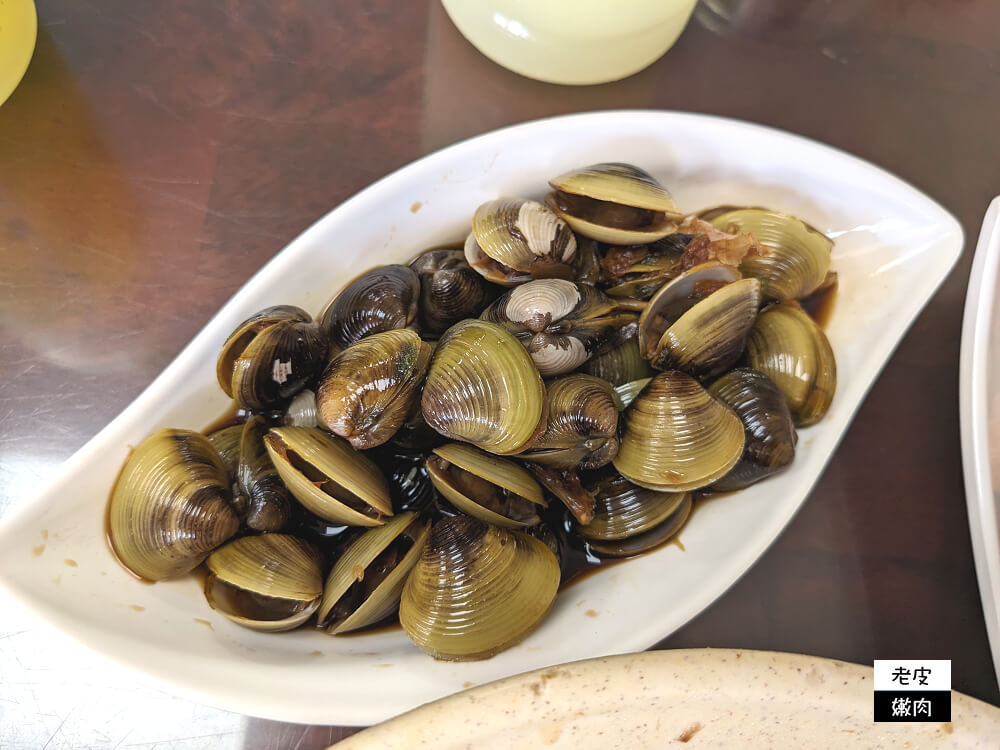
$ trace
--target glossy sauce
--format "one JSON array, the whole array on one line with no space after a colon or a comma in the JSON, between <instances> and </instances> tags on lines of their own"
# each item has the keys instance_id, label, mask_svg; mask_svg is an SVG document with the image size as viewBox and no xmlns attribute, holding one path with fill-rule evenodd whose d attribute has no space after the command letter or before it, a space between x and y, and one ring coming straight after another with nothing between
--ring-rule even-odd
<instances>
[{"instance_id":1,"label":"glossy sauce","mask_svg":"<svg viewBox=\"0 0 1000 750\"><path fill-rule=\"evenodd\" d=\"M825 330L834 310L839 283L835 275L830 281L826 282L811 294L800 301L802 308L821 328Z\"/></svg>"}]
</instances>

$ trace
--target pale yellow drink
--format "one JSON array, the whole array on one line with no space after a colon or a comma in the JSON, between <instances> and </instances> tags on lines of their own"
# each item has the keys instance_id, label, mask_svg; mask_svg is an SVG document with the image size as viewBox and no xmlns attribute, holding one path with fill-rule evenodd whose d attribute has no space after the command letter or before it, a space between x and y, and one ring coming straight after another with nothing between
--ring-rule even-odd
<instances>
[{"instance_id":1,"label":"pale yellow drink","mask_svg":"<svg viewBox=\"0 0 1000 750\"><path fill-rule=\"evenodd\" d=\"M37 29L37 18L33 0L0 0L0 105L6 100L20 81L30 61L35 44Z\"/></svg>"},{"instance_id":2,"label":"pale yellow drink","mask_svg":"<svg viewBox=\"0 0 1000 750\"><path fill-rule=\"evenodd\" d=\"M670 48L687 24L697 0L442 0L442 4L460 32L487 57L517 73L544 81L567 84L590 84L617 80L639 71L655 61Z\"/></svg>"}]
</instances>

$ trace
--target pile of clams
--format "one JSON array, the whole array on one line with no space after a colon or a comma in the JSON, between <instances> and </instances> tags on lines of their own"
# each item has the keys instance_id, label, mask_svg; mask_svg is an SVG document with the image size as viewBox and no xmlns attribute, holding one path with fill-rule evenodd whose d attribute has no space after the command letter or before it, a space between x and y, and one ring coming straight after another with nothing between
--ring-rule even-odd
<instances>
[{"instance_id":1,"label":"pile of clams","mask_svg":"<svg viewBox=\"0 0 1000 750\"><path fill-rule=\"evenodd\" d=\"M598 164L555 177L545 202L503 197L478 207L465 242L423 251L408 263L373 267L346 285L316 317L285 304L261 310L239 325L224 343L217 361L218 384L235 403L233 420L208 434L165 428L146 438L129 456L109 501L109 541L121 565L142 579L155 582L202 570L207 603L236 624L262 631L281 631L308 625L335 635L369 627L396 616L412 642L438 659L485 659L523 639L547 614L561 585L589 562L641 554L675 537L705 494L738 490L784 469L794 458L798 429L823 419L836 389L836 364L827 336L807 311L811 303L835 287L829 239L796 217L763 208L723 207L685 215L657 179L632 164Z\"/></svg>"}]
</instances>

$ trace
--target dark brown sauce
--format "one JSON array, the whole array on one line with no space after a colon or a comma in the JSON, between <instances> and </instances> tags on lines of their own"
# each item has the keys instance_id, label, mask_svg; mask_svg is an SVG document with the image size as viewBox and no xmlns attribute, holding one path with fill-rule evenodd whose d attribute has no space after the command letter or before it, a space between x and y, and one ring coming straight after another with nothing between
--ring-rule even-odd
<instances>
[{"instance_id":1,"label":"dark brown sauce","mask_svg":"<svg viewBox=\"0 0 1000 750\"><path fill-rule=\"evenodd\" d=\"M207 435L227 427L237 425L245 421L246 415L245 410L240 407L238 403L234 400L223 414L218 417L210 423L206 428L202 430L202 434Z\"/></svg>"},{"instance_id":2,"label":"dark brown sauce","mask_svg":"<svg viewBox=\"0 0 1000 750\"><path fill-rule=\"evenodd\" d=\"M818 289L800 301L802 308L821 328L825 329L832 315L837 297L838 281L835 275L830 282L826 282Z\"/></svg>"},{"instance_id":3,"label":"dark brown sauce","mask_svg":"<svg viewBox=\"0 0 1000 750\"><path fill-rule=\"evenodd\" d=\"M369 626L353 631L337 634L336 638L348 638L401 631L401 625L395 612L382 620Z\"/></svg>"}]
</instances>

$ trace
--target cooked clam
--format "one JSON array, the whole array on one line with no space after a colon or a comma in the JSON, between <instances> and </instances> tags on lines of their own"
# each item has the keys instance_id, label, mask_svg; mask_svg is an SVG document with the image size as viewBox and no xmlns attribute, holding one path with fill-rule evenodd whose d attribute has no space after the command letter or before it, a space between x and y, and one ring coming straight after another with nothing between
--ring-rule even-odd
<instances>
[{"instance_id":1,"label":"cooked clam","mask_svg":"<svg viewBox=\"0 0 1000 750\"><path fill-rule=\"evenodd\" d=\"M460 511L495 525L512 528L528 526L539 523L537 508L546 506L542 489L528 471L511 460L491 455L470 445L452 443L435 448L432 456L427 459L426 468L437 491Z\"/></svg>"},{"instance_id":2,"label":"cooked clam","mask_svg":"<svg viewBox=\"0 0 1000 750\"><path fill-rule=\"evenodd\" d=\"M617 557L638 554L666 541L677 533L689 514L692 498L689 492L661 492L637 486L615 472L601 477L590 487L595 499L594 519L588 524L579 526L579 532L597 554Z\"/></svg>"},{"instance_id":3,"label":"cooked clam","mask_svg":"<svg viewBox=\"0 0 1000 750\"><path fill-rule=\"evenodd\" d=\"M539 372L546 377L571 372L592 356L609 350L634 334L637 323L636 307L643 306L613 300L592 286L560 279L542 279L529 282L512 289L499 298L482 313L482 319L501 325L516 336L524 344Z\"/></svg>"},{"instance_id":4,"label":"cooked clam","mask_svg":"<svg viewBox=\"0 0 1000 750\"><path fill-rule=\"evenodd\" d=\"M784 394L797 426L804 427L819 421L827 412L836 389L836 364L833 352L825 333L795 302L786 302L766 309L760 314L747 339L747 358L750 366L768 376Z\"/></svg>"},{"instance_id":5,"label":"cooked clam","mask_svg":"<svg viewBox=\"0 0 1000 750\"><path fill-rule=\"evenodd\" d=\"M638 395L648 384L652 377L644 377L615 386L614 390L621 404L622 410L626 409L635 399Z\"/></svg>"},{"instance_id":6,"label":"cooked clam","mask_svg":"<svg viewBox=\"0 0 1000 750\"><path fill-rule=\"evenodd\" d=\"M520 641L540 623L551 606L559 587L560 571L558 559L545 543L520 531L500 528L470 517L458 516L435 522L423 551L404 587L399 613L402 628L415 644L440 660L467 660L488 658Z\"/></svg>"},{"instance_id":7,"label":"cooked clam","mask_svg":"<svg viewBox=\"0 0 1000 750\"><path fill-rule=\"evenodd\" d=\"M327 576L318 613L318 626L332 634L345 633L377 623L397 610L406 578L419 558L430 530L430 522L419 518L413 512L398 514L383 526L366 531L351 542L342 553Z\"/></svg>"},{"instance_id":8,"label":"cooked clam","mask_svg":"<svg viewBox=\"0 0 1000 750\"><path fill-rule=\"evenodd\" d=\"M266 420L256 415L246 422L241 433L239 462L237 476L238 485L246 501L245 524L256 531L278 531L287 524L291 513L292 499L267 453L264 443L264 437L269 429Z\"/></svg>"},{"instance_id":9,"label":"cooked clam","mask_svg":"<svg viewBox=\"0 0 1000 750\"><path fill-rule=\"evenodd\" d=\"M546 429L519 458L560 468L596 469L609 463L618 451L618 398L610 384L600 378L583 374L575 374L552 380L547 389L549 404Z\"/></svg>"},{"instance_id":10,"label":"cooked clam","mask_svg":"<svg viewBox=\"0 0 1000 750\"><path fill-rule=\"evenodd\" d=\"M762 279L765 296L781 301L804 298L822 284L830 267L832 241L820 232L796 217L776 211L758 208L717 209L703 216L716 228L729 232L751 233L768 252L750 255L743 260L739 268L744 275Z\"/></svg>"},{"instance_id":11,"label":"cooked clam","mask_svg":"<svg viewBox=\"0 0 1000 750\"><path fill-rule=\"evenodd\" d=\"M278 427L272 429L264 438L269 455L282 480L296 499L310 511L325 520L356 526L377 526L384 523L383 516L391 516L393 512L386 481L371 459L352 449L348 441L327 434L318 429L297 427Z\"/></svg>"},{"instance_id":12,"label":"cooked clam","mask_svg":"<svg viewBox=\"0 0 1000 750\"><path fill-rule=\"evenodd\" d=\"M475 246L471 247L467 240L465 252L468 263L480 273L484 273L484 262L476 253L476 247L498 265L504 276L508 276L507 269L527 274L532 278L572 278L575 273L574 263L577 246L575 237L569 226L544 205L535 201L503 198L482 204L475 212L472 223Z\"/></svg>"},{"instance_id":13,"label":"cooked clam","mask_svg":"<svg viewBox=\"0 0 1000 750\"><path fill-rule=\"evenodd\" d=\"M392 264L371 269L349 283L329 304L320 317L320 327L338 352L372 333L409 327L416 320L420 290L420 282L415 272L408 265Z\"/></svg>"},{"instance_id":14,"label":"cooked clam","mask_svg":"<svg viewBox=\"0 0 1000 750\"><path fill-rule=\"evenodd\" d=\"M744 445L744 429L739 417L730 409L714 398L690 376L676 371L656 375L624 412L624 426L620 449L613 462L615 467L625 478L638 485L660 491L682 492L706 486L725 475L739 461Z\"/></svg>"},{"instance_id":15,"label":"cooked clam","mask_svg":"<svg viewBox=\"0 0 1000 750\"><path fill-rule=\"evenodd\" d=\"M749 368L738 368L727 373L711 384L708 389L711 394L731 408L743 421L746 439L743 455L737 464L724 476L712 484L712 489L722 491L741 489L778 471L790 464L794 457L797 436L784 395L766 375Z\"/></svg>"},{"instance_id":16,"label":"cooked clam","mask_svg":"<svg viewBox=\"0 0 1000 750\"><path fill-rule=\"evenodd\" d=\"M371 334L348 347L332 359L320 378L316 402L320 423L332 432L345 438L357 449L367 449L386 442L403 425L416 403L431 354L431 346L424 342L416 332L408 329L399 329Z\"/></svg>"},{"instance_id":17,"label":"cooked clam","mask_svg":"<svg viewBox=\"0 0 1000 750\"><path fill-rule=\"evenodd\" d=\"M194 431L163 429L144 439L129 456L112 493L108 516L109 541L117 558L131 572L145 580L158 581L187 573L201 563L210 552L235 534L239 527L239 520L231 504L230 482L224 465L207 438Z\"/></svg>"},{"instance_id":18,"label":"cooked clam","mask_svg":"<svg viewBox=\"0 0 1000 750\"><path fill-rule=\"evenodd\" d=\"M553 191L546 198L546 203L578 233L586 237L617 245L638 244L652 242L674 231L682 215L669 193L648 173L633 165L621 163L604 163L571 171L550 180Z\"/></svg>"},{"instance_id":19,"label":"cooked clam","mask_svg":"<svg viewBox=\"0 0 1000 750\"><path fill-rule=\"evenodd\" d=\"M613 386L619 386L629 382L654 376L655 372L647 360L642 357L639 350L637 336L631 336L616 347L602 354L591 357L581 368L582 371L607 381Z\"/></svg>"},{"instance_id":20,"label":"cooked clam","mask_svg":"<svg viewBox=\"0 0 1000 750\"><path fill-rule=\"evenodd\" d=\"M318 421L315 391L308 389L303 389L291 401L285 411L283 423L290 426L309 427L318 427Z\"/></svg>"},{"instance_id":21,"label":"cooked clam","mask_svg":"<svg viewBox=\"0 0 1000 750\"><path fill-rule=\"evenodd\" d=\"M698 266L682 274L659 290L649 302L639 320L638 340L641 354L660 370L679 369L700 378L718 375L734 364L743 353L748 333L756 318L761 301L760 282L756 279L740 279L738 271L728 265L714 262Z\"/></svg>"},{"instance_id":22,"label":"cooked clam","mask_svg":"<svg viewBox=\"0 0 1000 750\"><path fill-rule=\"evenodd\" d=\"M545 426L545 390L540 376L523 346L502 327L482 320L465 320L450 328L441 338L429 366L421 401L423 417L437 432L451 439L469 442L492 453L511 454L524 450Z\"/></svg>"},{"instance_id":23,"label":"cooked clam","mask_svg":"<svg viewBox=\"0 0 1000 750\"><path fill-rule=\"evenodd\" d=\"M208 434L207 438L214 448L225 466L229 475L231 482L236 482L240 453L240 445L243 428L242 423L225 427Z\"/></svg>"},{"instance_id":24,"label":"cooked clam","mask_svg":"<svg viewBox=\"0 0 1000 750\"><path fill-rule=\"evenodd\" d=\"M210 605L235 623L258 631L275 632L293 629L308 620L319 605L322 592L321 558L317 550L309 543L290 535L273 533L239 538L219 548L206 559L209 572L205 582L205 595Z\"/></svg>"},{"instance_id":25,"label":"cooked clam","mask_svg":"<svg viewBox=\"0 0 1000 750\"><path fill-rule=\"evenodd\" d=\"M600 261L607 284L604 291L611 296L647 300L665 283L676 276L683 270L682 263L685 257L686 249L695 236L691 234L674 232L648 245L607 246Z\"/></svg>"},{"instance_id":26,"label":"cooked clam","mask_svg":"<svg viewBox=\"0 0 1000 750\"><path fill-rule=\"evenodd\" d=\"M265 409L278 401L296 394L322 366L327 352L327 344L318 327L307 313L297 307L278 306L263 310L240 324L225 342L217 362L217 378L224 392L242 406L253 409Z\"/></svg>"},{"instance_id":27,"label":"cooked clam","mask_svg":"<svg viewBox=\"0 0 1000 750\"><path fill-rule=\"evenodd\" d=\"M471 268L466 261L464 252L460 249L440 248L425 251L408 264L418 274L420 281L419 321L422 334L439 335L452 325L464 319L477 317L496 295L496 288L487 283L483 276Z\"/></svg>"},{"instance_id":28,"label":"cooked clam","mask_svg":"<svg viewBox=\"0 0 1000 750\"><path fill-rule=\"evenodd\" d=\"M560 468L533 462L525 462L528 468L543 487L562 502L579 524L589 523L593 519L594 505L594 497L583 485L575 468Z\"/></svg>"}]
</instances>

